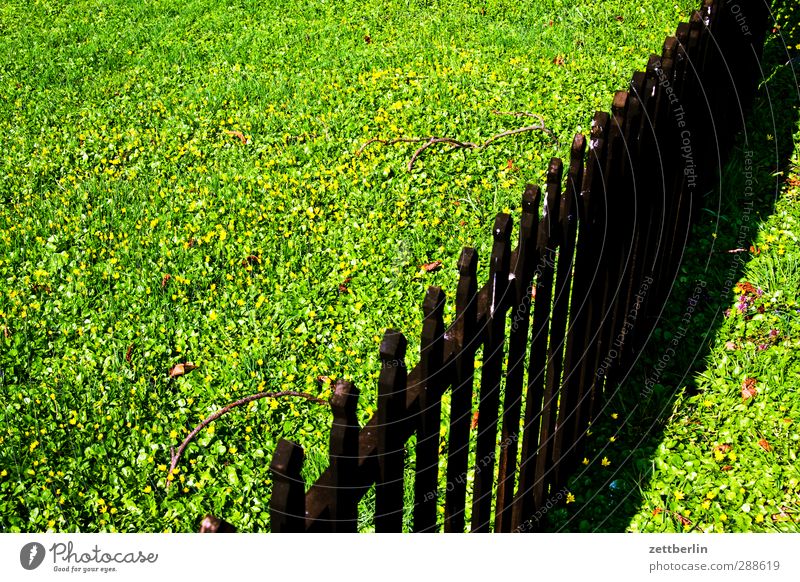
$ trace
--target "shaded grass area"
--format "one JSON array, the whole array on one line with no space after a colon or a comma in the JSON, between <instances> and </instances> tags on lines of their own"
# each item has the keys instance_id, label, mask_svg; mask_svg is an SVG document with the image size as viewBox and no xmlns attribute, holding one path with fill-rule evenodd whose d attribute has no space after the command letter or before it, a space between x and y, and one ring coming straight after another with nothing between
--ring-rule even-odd
<instances>
[{"instance_id":1,"label":"shaded grass area","mask_svg":"<svg viewBox=\"0 0 800 582\"><path fill-rule=\"evenodd\" d=\"M797 223L797 173L800 118L796 64L789 60L797 56L798 21L792 5L778 1L774 5L778 25L768 39L763 65L764 77L746 127L737 139L731 161L722 170L720 185L702 199L701 221L695 228L669 303L634 372L609 395L601 416L592 427L584 465L569 485L575 501L550 512L548 528L553 531L705 531L798 531L798 497L800 482L796 461L800 448L800 400L797 393L800 363L796 355L800 322ZM681 349L667 355L664 346L678 334L682 334Z\"/></svg>"}]
</instances>

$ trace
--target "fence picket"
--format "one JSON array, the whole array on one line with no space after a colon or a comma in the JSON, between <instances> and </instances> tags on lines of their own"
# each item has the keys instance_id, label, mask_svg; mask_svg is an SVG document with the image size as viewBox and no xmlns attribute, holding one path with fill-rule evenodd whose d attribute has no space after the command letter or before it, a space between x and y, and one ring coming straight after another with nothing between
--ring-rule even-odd
<instances>
[{"instance_id":1,"label":"fence picket","mask_svg":"<svg viewBox=\"0 0 800 582\"><path fill-rule=\"evenodd\" d=\"M476 348L477 287L476 273L478 257L476 251L471 248L464 248L457 264L460 276L456 297L456 317L453 334L454 355L453 386L451 398L450 427L447 467L447 483L445 501L445 517L444 528L446 532L463 532L465 524L466 488L467 481L469 450L469 436L472 414L472 404L474 373L474 361Z\"/></svg>"},{"instance_id":2,"label":"fence picket","mask_svg":"<svg viewBox=\"0 0 800 582\"><path fill-rule=\"evenodd\" d=\"M330 510L331 530L338 532L355 532L357 528L357 508L358 500L356 496L355 479L358 467L358 448L359 426L356 413L359 394L358 389L350 382L338 380L330 401L333 413L333 418L330 437L330 460L329 465L331 469L334 494Z\"/></svg>"},{"instance_id":3,"label":"fence picket","mask_svg":"<svg viewBox=\"0 0 800 582\"><path fill-rule=\"evenodd\" d=\"M375 532L401 532L403 524L404 502L404 443L405 439L401 438L402 426L406 420L406 398L407 376L405 361L407 342L402 333L391 329L386 331L380 346L381 371L379 378L377 421L377 441L378 475L376 480L375 501Z\"/></svg>"},{"instance_id":4,"label":"fence picket","mask_svg":"<svg viewBox=\"0 0 800 582\"><path fill-rule=\"evenodd\" d=\"M527 185L523 196L518 248L512 256L511 270L514 275L513 284L513 305L504 401L498 470L497 498L495 512L495 532L510 532L512 527L512 508L514 492L519 434L520 413L522 406L522 394L532 298L532 281L534 276L535 236L541 193L538 186Z\"/></svg>"},{"instance_id":5,"label":"fence picket","mask_svg":"<svg viewBox=\"0 0 800 582\"><path fill-rule=\"evenodd\" d=\"M443 316L445 301L445 295L439 287L429 287L423 303L424 320L420 348L420 361L421 377L424 387L418 399L418 410L414 411L417 422L416 465L414 519L414 532L427 532L436 531L437 521L438 481L438 466L441 422L441 394L449 383L443 368L444 334Z\"/></svg>"},{"instance_id":6,"label":"fence picket","mask_svg":"<svg viewBox=\"0 0 800 582\"><path fill-rule=\"evenodd\" d=\"M575 354L569 355L576 342L569 342L568 337L573 337L568 332L574 321L568 321L571 309L576 308L576 298L572 295L572 307L570 307L570 293L575 291L573 274L575 261L576 239L579 219L580 187L583 178L586 141L582 134L577 134L573 139L566 185L561 197L560 220L560 231L561 245L556 276L556 300L553 310L553 323L550 341L558 346L559 360L553 364L553 369L564 372L552 381L560 383L560 398L556 428L553 437L552 461L554 469L553 481L556 487L562 484L569 469L572 449L572 443L565 440L565 435L571 435L570 427L576 418L577 395L573 385L569 384L566 380L574 365Z\"/></svg>"},{"instance_id":7,"label":"fence picket","mask_svg":"<svg viewBox=\"0 0 800 582\"><path fill-rule=\"evenodd\" d=\"M483 366L481 370L481 378L472 519L472 532L488 532L490 527L496 454L496 442L500 397L500 386L504 354L506 313L509 302L508 291L509 285L511 218L508 214L497 214L493 232L494 242L490 265L490 275L487 299L486 336L483 347Z\"/></svg>"},{"instance_id":8,"label":"fence picket","mask_svg":"<svg viewBox=\"0 0 800 582\"><path fill-rule=\"evenodd\" d=\"M300 474L304 458L303 448L291 441L281 438L276 448L270 467L273 483L273 488L270 506L271 531L278 533L296 533L305 531L305 483Z\"/></svg>"}]
</instances>

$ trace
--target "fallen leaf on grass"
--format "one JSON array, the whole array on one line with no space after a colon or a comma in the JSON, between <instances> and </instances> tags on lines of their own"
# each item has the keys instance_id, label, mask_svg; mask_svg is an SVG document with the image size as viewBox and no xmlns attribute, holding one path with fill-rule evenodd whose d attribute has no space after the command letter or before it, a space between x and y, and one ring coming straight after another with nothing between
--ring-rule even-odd
<instances>
[{"instance_id":1,"label":"fallen leaf on grass","mask_svg":"<svg viewBox=\"0 0 800 582\"><path fill-rule=\"evenodd\" d=\"M242 261L242 265L246 267L247 266L260 265L261 263L261 258L255 255L249 255Z\"/></svg>"},{"instance_id":2,"label":"fallen leaf on grass","mask_svg":"<svg viewBox=\"0 0 800 582\"><path fill-rule=\"evenodd\" d=\"M132 357L132 353L134 345L135 344L130 344L126 351L125 360L127 363L131 363Z\"/></svg>"},{"instance_id":3,"label":"fallen leaf on grass","mask_svg":"<svg viewBox=\"0 0 800 582\"><path fill-rule=\"evenodd\" d=\"M420 269L426 272L434 272L440 269L442 265L442 261L438 260L432 262L420 265Z\"/></svg>"},{"instance_id":4,"label":"fallen leaf on grass","mask_svg":"<svg viewBox=\"0 0 800 582\"><path fill-rule=\"evenodd\" d=\"M682 526L686 526L691 525L692 522L687 518L676 512L672 512L672 515L680 522Z\"/></svg>"},{"instance_id":5,"label":"fallen leaf on grass","mask_svg":"<svg viewBox=\"0 0 800 582\"><path fill-rule=\"evenodd\" d=\"M793 520L792 519L790 514L786 513L785 508L782 507L780 513L774 514L772 516L772 520L775 522L784 522Z\"/></svg>"},{"instance_id":6,"label":"fallen leaf on grass","mask_svg":"<svg viewBox=\"0 0 800 582\"><path fill-rule=\"evenodd\" d=\"M249 143L248 140L242 132L237 130L223 130L227 135L238 138L242 144L246 145Z\"/></svg>"},{"instance_id":7,"label":"fallen leaf on grass","mask_svg":"<svg viewBox=\"0 0 800 582\"><path fill-rule=\"evenodd\" d=\"M331 383L332 379L328 376L323 375L319 375L316 379L318 383L322 384Z\"/></svg>"},{"instance_id":8,"label":"fallen leaf on grass","mask_svg":"<svg viewBox=\"0 0 800 582\"><path fill-rule=\"evenodd\" d=\"M172 277L170 274L165 274L162 279L161 284L161 289L165 288L169 281Z\"/></svg>"},{"instance_id":9,"label":"fallen leaf on grass","mask_svg":"<svg viewBox=\"0 0 800 582\"><path fill-rule=\"evenodd\" d=\"M177 364L169 369L169 377L172 378L179 377L186 374L199 367L191 362L186 362Z\"/></svg>"},{"instance_id":10,"label":"fallen leaf on grass","mask_svg":"<svg viewBox=\"0 0 800 582\"><path fill-rule=\"evenodd\" d=\"M562 67L565 63L565 58L561 55L559 55L554 58L552 62L557 65Z\"/></svg>"},{"instance_id":11,"label":"fallen leaf on grass","mask_svg":"<svg viewBox=\"0 0 800 582\"><path fill-rule=\"evenodd\" d=\"M478 425L479 415L479 411L476 410L473 415L471 422L471 429L476 429Z\"/></svg>"},{"instance_id":12,"label":"fallen leaf on grass","mask_svg":"<svg viewBox=\"0 0 800 582\"><path fill-rule=\"evenodd\" d=\"M751 398L755 396L758 392L756 385L756 378L746 378L743 382L742 386L741 395L744 402Z\"/></svg>"},{"instance_id":13,"label":"fallen leaf on grass","mask_svg":"<svg viewBox=\"0 0 800 582\"><path fill-rule=\"evenodd\" d=\"M758 441L758 445L765 451L767 452L771 452L772 450L771 446L768 442L767 440L763 438Z\"/></svg>"},{"instance_id":14,"label":"fallen leaf on grass","mask_svg":"<svg viewBox=\"0 0 800 582\"><path fill-rule=\"evenodd\" d=\"M713 450L715 453L718 452L722 454L724 454L730 451L732 447L730 444L721 444L714 447Z\"/></svg>"},{"instance_id":15,"label":"fallen leaf on grass","mask_svg":"<svg viewBox=\"0 0 800 582\"><path fill-rule=\"evenodd\" d=\"M371 44L372 42L371 36L369 35L365 35L364 38L364 42L367 44Z\"/></svg>"},{"instance_id":16,"label":"fallen leaf on grass","mask_svg":"<svg viewBox=\"0 0 800 582\"><path fill-rule=\"evenodd\" d=\"M720 470L724 471L728 471L733 469L734 468L730 465L726 465L720 468L722 469Z\"/></svg>"},{"instance_id":17,"label":"fallen leaf on grass","mask_svg":"<svg viewBox=\"0 0 800 582\"><path fill-rule=\"evenodd\" d=\"M615 20L619 21L617 22L622 22L624 21L624 17L620 15L616 16L615 15Z\"/></svg>"},{"instance_id":18,"label":"fallen leaf on grass","mask_svg":"<svg viewBox=\"0 0 800 582\"><path fill-rule=\"evenodd\" d=\"M347 277L343 282L338 285L338 291L341 295L342 294L350 292L348 286L352 278L351 277Z\"/></svg>"},{"instance_id":19,"label":"fallen leaf on grass","mask_svg":"<svg viewBox=\"0 0 800 582\"><path fill-rule=\"evenodd\" d=\"M653 516L657 516L665 510L661 509L663 508L657 507L652 511L652 514Z\"/></svg>"}]
</instances>

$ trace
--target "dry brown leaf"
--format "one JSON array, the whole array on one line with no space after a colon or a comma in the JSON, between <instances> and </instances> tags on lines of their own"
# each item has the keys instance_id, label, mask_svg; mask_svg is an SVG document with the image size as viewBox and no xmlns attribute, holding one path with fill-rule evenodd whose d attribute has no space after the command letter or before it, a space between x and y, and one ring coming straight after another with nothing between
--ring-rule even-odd
<instances>
[{"instance_id":1,"label":"dry brown leaf","mask_svg":"<svg viewBox=\"0 0 800 582\"><path fill-rule=\"evenodd\" d=\"M771 452L772 448L770 444L769 444L767 440L762 438L758 442L758 444L763 450L767 452Z\"/></svg>"},{"instance_id":2,"label":"dry brown leaf","mask_svg":"<svg viewBox=\"0 0 800 582\"><path fill-rule=\"evenodd\" d=\"M324 384L333 382L332 381L332 379L328 376L323 375L319 375L316 379L318 383Z\"/></svg>"},{"instance_id":3,"label":"dry brown leaf","mask_svg":"<svg viewBox=\"0 0 800 582\"><path fill-rule=\"evenodd\" d=\"M552 62L557 65L562 66L565 64L565 60L564 56L560 55L559 55L554 58Z\"/></svg>"},{"instance_id":4,"label":"dry brown leaf","mask_svg":"<svg viewBox=\"0 0 800 582\"><path fill-rule=\"evenodd\" d=\"M726 465L720 468L722 469L720 470L724 471L728 471L733 469L734 468L730 465Z\"/></svg>"},{"instance_id":5,"label":"dry brown leaf","mask_svg":"<svg viewBox=\"0 0 800 582\"><path fill-rule=\"evenodd\" d=\"M683 526L691 525L692 522L687 518L676 512L672 512L673 515L681 524Z\"/></svg>"},{"instance_id":6,"label":"dry brown leaf","mask_svg":"<svg viewBox=\"0 0 800 582\"><path fill-rule=\"evenodd\" d=\"M372 42L371 36L369 35L365 35L364 38L364 42L367 44L371 44Z\"/></svg>"},{"instance_id":7,"label":"dry brown leaf","mask_svg":"<svg viewBox=\"0 0 800 582\"><path fill-rule=\"evenodd\" d=\"M772 516L772 520L775 522L782 522L791 521L791 516L787 513L782 508L780 513L774 514Z\"/></svg>"},{"instance_id":8,"label":"dry brown leaf","mask_svg":"<svg viewBox=\"0 0 800 582\"><path fill-rule=\"evenodd\" d=\"M718 452L722 454L724 454L730 451L732 447L731 445L726 443L727 444L721 444L714 447L713 450L715 453Z\"/></svg>"},{"instance_id":9,"label":"dry brown leaf","mask_svg":"<svg viewBox=\"0 0 800 582\"><path fill-rule=\"evenodd\" d=\"M440 269L442 265L442 261L438 260L432 262L420 265L420 269L426 272L434 272Z\"/></svg>"},{"instance_id":10,"label":"dry brown leaf","mask_svg":"<svg viewBox=\"0 0 800 582\"><path fill-rule=\"evenodd\" d=\"M619 21L617 22L622 22L624 21L624 17L621 15L617 15L616 17L615 15L615 20Z\"/></svg>"},{"instance_id":11,"label":"dry brown leaf","mask_svg":"<svg viewBox=\"0 0 800 582\"><path fill-rule=\"evenodd\" d=\"M125 360L127 363L131 363L132 358L132 354L134 346L134 344L130 344L126 351Z\"/></svg>"},{"instance_id":12,"label":"dry brown leaf","mask_svg":"<svg viewBox=\"0 0 800 582\"><path fill-rule=\"evenodd\" d=\"M242 261L242 265L245 266L261 265L261 258L255 255L249 255Z\"/></svg>"},{"instance_id":13,"label":"dry brown leaf","mask_svg":"<svg viewBox=\"0 0 800 582\"><path fill-rule=\"evenodd\" d=\"M479 412L477 409L472 416L471 425L471 429L476 429L478 425L479 416Z\"/></svg>"},{"instance_id":14,"label":"dry brown leaf","mask_svg":"<svg viewBox=\"0 0 800 582\"><path fill-rule=\"evenodd\" d=\"M169 281L172 277L170 274L165 274L162 279L161 284L161 289L165 288Z\"/></svg>"},{"instance_id":15,"label":"dry brown leaf","mask_svg":"<svg viewBox=\"0 0 800 582\"><path fill-rule=\"evenodd\" d=\"M751 398L755 396L758 392L756 385L757 380L754 378L746 378L743 382L742 386L741 395L744 402Z\"/></svg>"},{"instance_id":16,"label":"dry brown leaf","mask_svg":"<svg viewBox=\"0 0 800 582\"><path fill-rule=\"evenodd\" d=\"M248 141L244 134L240 131L236 130L223 130L227 135L238 138L242 144L247 145Z\"/></svg>"},{"instance_id":17,"label":"dry brown leaf","mask_svg":"<svg viewBox=\"0 0 800 582\"><path fill-rule=\"evenodd\" d=\"M341 295L342 294L350 292L348 286L352 278L351 277L347 277L343 282L338 285L338 291Z\"/></svg>"},{"instance_id":18,"label":"dry brown leaf","mask_svg":"<svg viewBox=\"0 0 800 582\"><path fill-rule=\"evenodd\" d=\"M199 367L191 362L185 362L174 365L169 371L169 377L172 378L179 377L186 374Z\"/></svg>"},{"instance_id":19,"label":"dry brown leaf","mask_svg":"<svg viewBox=\"0 0 800 582\"><path fill-rule=\"evenodd\" d=\"M652 514L653 516L657 516L665 510L661 509L663 508L657 507L652 511Z\"/></svg>"}]
</instances>

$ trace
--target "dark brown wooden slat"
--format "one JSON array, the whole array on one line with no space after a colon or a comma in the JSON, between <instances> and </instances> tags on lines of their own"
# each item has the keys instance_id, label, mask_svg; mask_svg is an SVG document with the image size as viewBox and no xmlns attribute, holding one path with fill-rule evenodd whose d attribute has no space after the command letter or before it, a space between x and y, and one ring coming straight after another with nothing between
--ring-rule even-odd
<instances>
[{"instance_id":1,"label":"dark brown wooden slat","mask_svg":"<svg viewBox=\"0 0 800 582\"><path fill-rule=\"evenodd\" d=\"M536 318L541 312L547 320L543 322L542 332L551 339L547 342L545 355L544 388L542 399L539 445L534 457L535 469L533 491L535 509L539 509L545 501L552 478L551 466L552 458L552 438L554 433L557 415L557 387L556 372L551 367L555 346L552 345L552 328L553 282L560 232L561 183L563 168L561 160L552 158L548 167L546 197L537 234L537 246L542 263L547 263L547 267L542 269L541 285L537 284L536 307L542 309L534 314Z\"/></svg>"},{"instance_id":2,"label":"dark brown wooden slat","mask_svg":"<svg viewBox=\"0 0 800 582\"><path fill-rule=\"evenodd\" d=\"M603 169L606 162L607 139L610 117L607 113L597 112L594 117L591 129L589 153L585 170L581 196L582 202L581 216L586 226L581 232L586 232L585 245L581 250L584 259L576 258L577 263L589 272L580 275L587 278L588 284L585 290L588 305L583 332L578 326L575 333L582 333L583 348L578 371L570 379L578 384L578 416L572 441L578 443L585 433L591 416L596 370L594 366L596 354L599 350L598 341L602 312L600 300L602 296L601 250L607 227L605 219L604 184Z\"/></svg>"},{"instance_id":3,"label":"dark brown wooden slat","mask_svg":"<svg viewBox=\"0 0 800 582\"><path fill-rule=\"evenodd\" d=\"M620 322L622 318L623 302L627 296L627 270L631 259L632 243L632 218L629 214L631 203L629 196L628 164L629 154L627 140L629 129L626 125L628 115L629 93L625 91L617 91L612 106L612 123L610 135L610 154L606 171L607 212L609 237L607 239L610 248L606 258L607 285L604 306L605 319L602 340L603 347L598 359L596 378L602 373L602 386L610 390L614 388L613 381L616 377L620 352ZM601 385L598 381L598 391Z\"/></svg>"},{"instance_id":4,"label":"dark brown wooden slat","mask_svg":"<svg viewBox=\"0 0 800 582\"><path fill-rule=\"evenodd\" d=\"M330 468L334 490L332 503L330 509L331 529L336 532L357 532L357 510L358 500L355 479L358 468L359 425L356 412L358 403L359 391L352 383L342 380L337 380L330 402L333 413L333 418L330 436Z\"/></svg>"},{"instance_id":5,"label":"dark brown wooden slat","mask_svg":"<svg viewBox=\"0 0 800 582\"><path fill-rule=\"evenodd\" d=\"M476 274L478 258L476 250L464 247L458 263L460 277L456 295L456 317L452 333L455 362L453 368L453 391L451 397L450 430L448 447L447 478L444 525L445 532L464 533L465 523L466 489L469 452L469 434L471 423L475 352L478 344L475 340L477 333L476 322L477 306L477 287Z\"/></svg>"},{"instance_id":6,"label":"dark brown wooden slat","mask_svg":"<svg viewBox=\"0 0 800 582\"><path fill-rule=\"evenodd\" d=\"M270 467L273 483L272 495L270 502L270 511L271 531L275 533L296 533L305 531L305 483L300 474L304 458L303 448L291 441L281 438L276 448Z\"/></svg>"},{"instance_id":7,"label":"dark brown wooden slat","mask_svg":"<svg viewBox=\"0 0 800 582\"><path fill-rule=\"evenodd\" d=\"M572 451L572 443L565 440L565 435L571 436L570 426L576 416L577 392L572 384L565 381L574 366L575 353L569 357L570 350L575 348L574 333L571 342L568 341L569 326L574 325L575 317L568 324L567 319L570 314L570 293L572 289L576 242L579 215L580 189L583 177L586 142L584 135L577 134L573 140L565 190L561 197L560 222L560 234L561 240L555 286L556 294L550 338L551 344L559 345L558 352L564 354L552 365L564 374L560 379L561 383L557 425L553 437L552 460L554 468L553 483L556 488L564 482L568 473L571 469L569 464ZM576 305L576 298L572 296L572 305Z\"/></svg>"},{"instance_id":8,"label":"dark brown wooden slat","mask_svg":"<svg viewBox=\"0 0 800 582\"><path fill-rule=\"evenodd\" d=\"M489 305L486 326L486 337L483 347L483 366L481 370L481 381L473 497L472 532L488 532L491 524L496 446L500 397L500 390L504 353L506 312L509 302L508 292L509 288L511 218L508 214L497 214L493 232L494 243L490 263L489 288L487 298Z\"/></svg>"},{"instance_id":9,"label":"dark brown wooden slat","mask_svg":"<svg viewBox=\"0 0 800 582\"><path fill-rule=\"evenodd\" d=\"M545 397L545 386L547 362L547 346L556 251L559 205L558 195L549 181L541 218L537 227L537 258L533 318L527 376L527 385L519 475L517 490L513 503L512 518L515 529L519 528L532 516L541 500L544 483L537 480L536 472L540 455L546 455L548 445L541 449L540 434L542 430L548 431L547 404Z\"/></svg>"},{"instance_id":10,"label":"dark brown wooden slat","mask_svg":"<svg viewBox=\"0 0 800 582\"><path fill-rule=\"evenodd\" d=\"M414 411L417 429L414 521L414 532L432 532L437 531L438 470L441 418L441 394L450 383L443 370L444 344L444 325L443 316L446 297L440 288L431 286L428 290L423 303L424 320L420 346L420 366L424 388L418 399L418 408Z\"/></svg>"},{"instance_id":11,"label":"dark brown wooden slat","mask_svg":"<svg viewBox=\"0 0 800 582\"><path fill-rule=\"evenodd\" d=\"M518 248L512 255L511 268L514 300L512 305L508 363L506 378L498 470L497 498L495 508L495 532L510 532L512 528L512 507L514 494L520 418L522 403L522 390L528 341L535 261L537 254L535 246L535 235L541 196L539 186L527 185L523 196Z\"/></svg>"},{"instance_id":12,"label":"dark brown wooden slat","mask_svg":"<svg viewBox=\"0 0 800 582\"><path fill-rule=\"evenodd\" d=\"M381 370L379 378L378 398L377 449L378 472L375 495L375 528L377 533L390 532L402 532L404 505L404 452L406 416L406 397L407 375L405 361L407 341L401 332L389 329L385 332L380 348Z\"/></svg>"},{"instance_id":13,"label":"dark brown wooden slat","mask_svg":"<svg viewBox=\"0 0 800 582\"><path fill-rule=\"evenodd\" d=\"M604 247L599 260L599 268L602 274L600 280L602 291L597 294L598 308L595 312L597 318L594 323L597 335L594 361L588 368L592 375L591 389L591 419L596 418L603 404L603 396L608 372L614 367L616 351L612 345L613 340L617 301L620 293L619 267L620 263L619 255L627 250L622 232L625 228L620 222L620 184L622 180L622 165L626 154L624 150L624 118L627 105L628 92L618 91L614 98L608 133L605 164L602 185L602 198L605 203L601 214L606 227L603 242Z\"/></svg>"}]
</instances>

